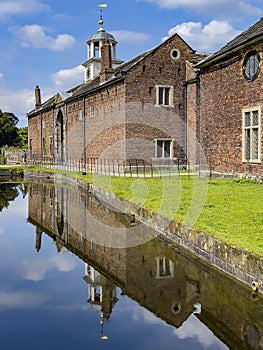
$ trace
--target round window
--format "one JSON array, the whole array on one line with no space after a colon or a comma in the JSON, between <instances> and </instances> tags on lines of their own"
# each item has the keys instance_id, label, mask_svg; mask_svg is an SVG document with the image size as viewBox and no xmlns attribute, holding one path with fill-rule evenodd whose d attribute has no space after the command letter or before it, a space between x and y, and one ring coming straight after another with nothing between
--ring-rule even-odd
<instances>
[{"instance_id":1,"label":"round window","mask_svg":"<svg viewBox=\"0 0 263 350\"><path fill-rule=\"evenodd\" d=\"M180 58L180 54L181 55L179 50L177 49L172 49L170 54L172 58L172 59L176 60Z\"/></svg>"},{"instance_id":2,"label":"round window","mask_svg":"<svg viewBox=\"0 0 263 350\"><path fill-rule=\"evenodd\" d=\"M254 51L249 52L246 56L243 63L243 74L244 78L248 81L252 81L256 79L259 73L260 69L260 58L258 52L254 50Z\"/></svg>"}]
</instances>

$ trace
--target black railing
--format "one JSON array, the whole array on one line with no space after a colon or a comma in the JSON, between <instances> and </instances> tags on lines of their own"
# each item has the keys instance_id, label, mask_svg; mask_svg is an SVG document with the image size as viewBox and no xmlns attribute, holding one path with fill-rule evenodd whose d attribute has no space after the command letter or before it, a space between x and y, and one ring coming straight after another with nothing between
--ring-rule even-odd
<instances>
[{"instance_id":1,"label":"black railing","mask_svg":"<svg viewBox=\"0 0 263 350\"><path fill-rule=\"evenodd\" d=\"M43 167L53 169L68 171L82 172L84 174L88 173L95 174L112 175L110 176L139 177L187 176L196 175L201 176L204 174L211 174L211 169L209 169L204 165L200 165L197 159L177 158L172 159L168 158L155 158L150 161L141 159L130 159L126 160L122 159L96 158L80 158L55 159L52 157L38 157L35 154L31 161L34 164L38 164Z\"/></svg>"}]
</instances>

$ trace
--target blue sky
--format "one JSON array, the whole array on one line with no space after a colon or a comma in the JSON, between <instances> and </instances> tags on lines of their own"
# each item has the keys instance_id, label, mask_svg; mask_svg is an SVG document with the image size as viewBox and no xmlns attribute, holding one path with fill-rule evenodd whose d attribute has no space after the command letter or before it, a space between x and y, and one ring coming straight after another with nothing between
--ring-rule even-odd
<instances>
[{"instance_id":1,"label":"blue sky","mask_svg":"<svg viewBox=\"0 0 263 350\"><path fill-rule=\"evenodd\" d=\"M34 87L39 84L42 95L42 101L60 91L65 91L83 81L82 63L86 62L87 56L86 42L92 33L96 32L99 27L98 22L100 14L97 4L104 3L108 5L103 14L105 30L112 33L118 41L117 52L118 58L125 61L149 49L158 45L168 36L175 32L182 36L192 48L200 52L213 52L259 20L263 15L263 5L262 0L114 0L104 1L80 0L0 0L0 110L16 113L20 120L19 127L27 125L26 113L34 108Z\"/></svg>"}]
</instances>

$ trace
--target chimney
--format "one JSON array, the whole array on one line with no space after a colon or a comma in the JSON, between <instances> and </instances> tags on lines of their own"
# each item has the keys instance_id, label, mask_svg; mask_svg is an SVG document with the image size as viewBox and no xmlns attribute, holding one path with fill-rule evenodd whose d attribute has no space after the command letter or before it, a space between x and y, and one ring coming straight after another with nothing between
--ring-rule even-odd
<instances>
[{"instance_id":1,"label":"chimney","mask_svg":"<svg viewBox=\"0 0 263 350\"><path fill-rule=\"evenodd\" d=\"M41 95L39 86L36 86L35 91L35 108L37 111L40 107L41 109L42 104L41 103Z\"/></svg>"},{"instance_id":2,"label":"chimney","mask_svg":"<svg viewBox=\"0 0 263 350\"><path fill-rule=\"evenodd\" d=\"M106 41L103 41L101 49L101 66L100 79L100 83L104 82L111 78L113 74L112 62L111 47L109 40L104 40Z\"/></svg>"}]
</instances>

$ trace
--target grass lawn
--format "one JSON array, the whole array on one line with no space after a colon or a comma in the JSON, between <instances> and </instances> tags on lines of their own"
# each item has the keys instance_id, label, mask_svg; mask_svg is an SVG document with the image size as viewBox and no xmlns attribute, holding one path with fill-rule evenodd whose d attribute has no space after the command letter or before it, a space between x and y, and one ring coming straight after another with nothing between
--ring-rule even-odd
<instances>
[{"instance_id":1,"label":"grass lawn","mask_svg":"<svg viewBox=\"0 0 263 350\"><path fill-rule=\"evenodd\" d=\"M118 196L182 222L204 232L208 233L229 243L246 249L252 252L257 253L263 256L263 186L252 182L239 179L216 179L210 180L202 178L182 176L183 177L153 178L125 178L109 177L94 175L91 180L98 186L102 187L114 193Z\"/></svg>"}]
</instances>

